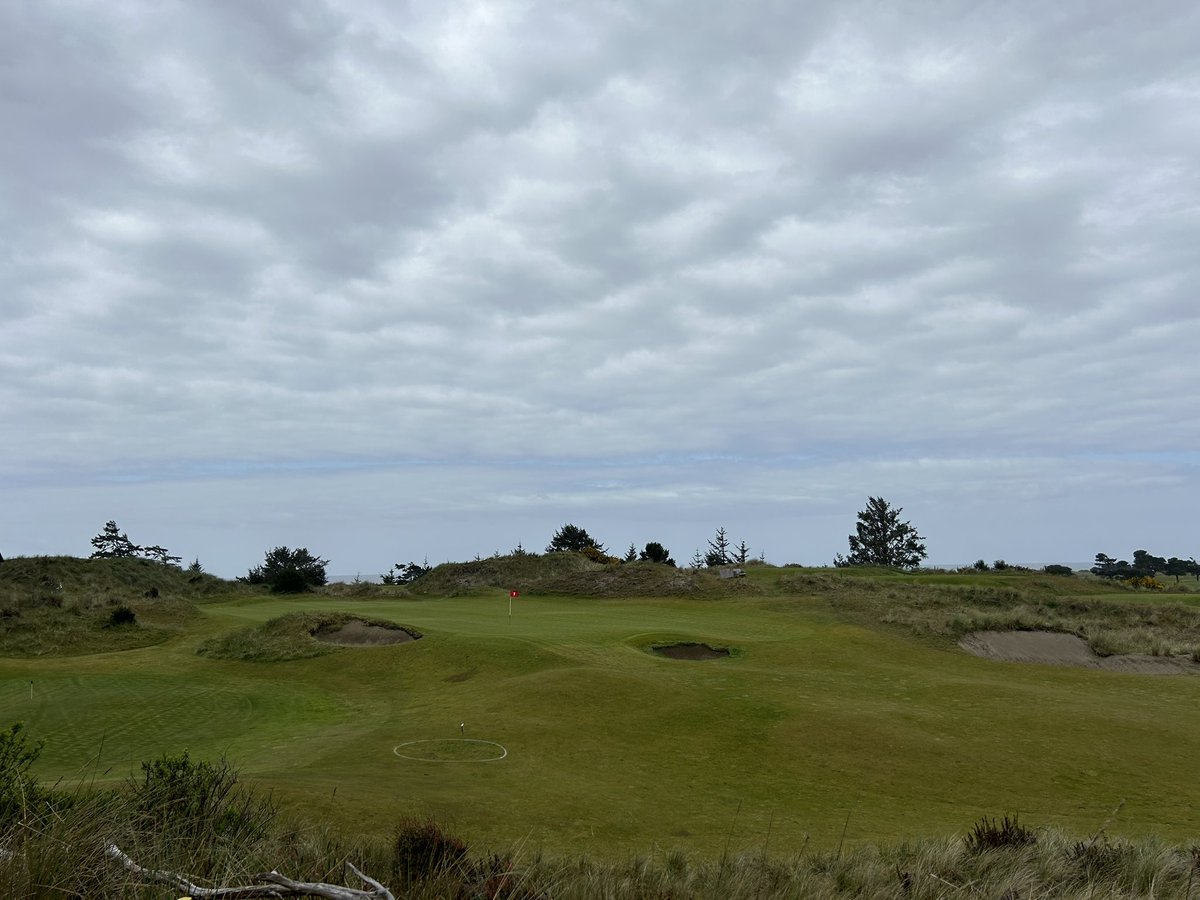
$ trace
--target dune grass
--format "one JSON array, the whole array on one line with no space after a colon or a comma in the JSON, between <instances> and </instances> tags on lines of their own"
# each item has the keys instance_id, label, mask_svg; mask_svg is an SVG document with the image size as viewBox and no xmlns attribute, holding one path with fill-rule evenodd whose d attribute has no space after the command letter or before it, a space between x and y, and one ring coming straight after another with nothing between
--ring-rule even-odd
<instances>
[{"instance_id":1,"label":"dune grass","mask_svg":"<svg viewBox=\"0 0 1200 900\"><path fill-rule=\"evenodd\" d=\"M843 616L870 626L899 626L916 636L949 642L976 631L1043 630L1071 633L1083 637L1099 655L1142 654L1161 656L1188 655L1200 661L1200 609L1194 593L1184 591L1150 592L1133 590L1115 591L1112 584L1094 579L1034 575L902 574L864 576L861 570L846 572L805 572L783 575L779 584L789 590L827 599Z\"/></svg>"},{"instance_id":2,"label":"dune grass","mask_svg":"<svg viewBox=\"0 0 1200 900\"><path fill-rule=\"evenodd\" d=\"M1111 833L1185 842L1198 830L1200 723L1190 713L1200 698L1200 681L990 662L961 653L946 636L921 637L907 623L873 624L863 595L903 594L917 578L754 568L725 594L715 579L687 595L623 597L521 592L509 622L507 589L473 586L449 597L381 587L286 598L251 592L204 600L194 621L155 647L69 658L0 659L0 707L47 742L38 768L45 778L118 782L143 759L187 747L197 756L227 755L285 806L354 834L385 835L401 815L431 815L479 849L521 846L560 858L585 851L600 860L671 851L712 861L728 848L767 846L780 855L960 834L981 816L1013 812L1047 827L1088 834L1124 799ZM406 623L426 635L422 641L268 663L201 656L202 644L289 615L330 613ZM405 741L494 740L508 751L504 760L453 763L401 759L392 749ZM1013 590L1046 603L1091 602L1079 584L1053 588L987 576L961 586L984 593ZM663 659L650 648L680 640L733 648L730 658L699 662Z\"/></svg>"}]
</instances>

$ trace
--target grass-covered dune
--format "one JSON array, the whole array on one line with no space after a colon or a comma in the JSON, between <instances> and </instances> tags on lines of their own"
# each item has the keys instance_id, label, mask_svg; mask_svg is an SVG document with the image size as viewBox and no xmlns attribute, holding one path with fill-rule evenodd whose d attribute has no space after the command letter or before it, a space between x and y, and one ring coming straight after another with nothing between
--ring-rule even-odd
<instances>
[{"instance_id":1,"label":"grass-covered dune","mask_svg":"<svg viewBox=\"0 0 1200 900\"><path fill-rule=\"evenodd\" d=\"M187 748L196 759L226 755L288 807L352 833L386 835L401 815L431 816L480 849L514 846L614 858L672 848L714 859L726 849L768 846L778 853L960 834L982 816L1019 812L1023 821L1090 835L1120 806L1108 833L1187 842L1199 833L1199 677L1158 677L977 659L957 647L958 636L975 625L1069 629L1089 620L1131 632L1165 626L1173 653L1200 644L1192 619L1195 592L1146 597L1089 579L1016 574L912 575L755 567L733 581L652 566L589 568L566 558L534 558L432 573L413 587L344 586L297 597L273 596L237 585L195 601L193 616L153 647L72 656L0 657L0 709L46 743L37 769L45 779L119 781L142 760ZM334 652L277 662L197 653L234 635L270 635L266 623L297 614L401 623L424 635L419 641L387 646L340 647ZM505 748L502 760L476 752L424 760L394 752L402 743L488 741ZM652 648L674 642L729 648L730 657L703 661L665 659ZM602 587L590 596L583 584L593 571ZM313 639L293 628L289 640Z\"/></svg>"},{"instance_id":2,"label":"grass-covered dune","mask_svg":"<svg viewBox=\"0 0 1200 900\"><path fill-rule=\"evenodd\" d=\"M178 568L142 559L80 559L69 557L17 557L0 562L0 656L34 656L80 654L126 650L158 643L179 632L195 615L194 603L229 595L235 586L208 574L186 572Z\"/></svg>"}]
</instances>

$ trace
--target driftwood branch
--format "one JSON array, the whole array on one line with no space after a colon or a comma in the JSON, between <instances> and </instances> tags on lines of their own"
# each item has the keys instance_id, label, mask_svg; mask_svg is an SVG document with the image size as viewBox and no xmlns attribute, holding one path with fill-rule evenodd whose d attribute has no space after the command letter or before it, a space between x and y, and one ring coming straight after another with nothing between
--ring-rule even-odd
<instances>
[{"instance_id":1,"label":"driftwood branch","mask_svg":"<svg viewBox=\"0 0 1200 900\"><path fill-rule=\"evenodd\" d=\"M346 866L372 890L363 890L330 884L296 881L274 871L253 876L253 880L264 883L234 887L204 887L196 884L184 875L168 871L148 869L139 865L113 843L106 845L107 856L144 880L171 885L182 893L196 900L240 900L252 898L319 897L328 900L395 900L394 895L383 885L363 873L351 863Z\"/></svg>"}]
</instances>

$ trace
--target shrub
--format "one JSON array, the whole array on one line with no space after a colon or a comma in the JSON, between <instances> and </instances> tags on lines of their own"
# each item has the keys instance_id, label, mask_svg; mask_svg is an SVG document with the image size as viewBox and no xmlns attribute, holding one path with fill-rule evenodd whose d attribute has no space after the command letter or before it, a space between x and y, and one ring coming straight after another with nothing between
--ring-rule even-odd
<instances>
[{"instance_id":1,"label":"shrub","mask_svg":"<svg viewBox=\"0 0 1200 900\"><path fill-rule=\"evenodd\" d=\"M1062 565L1053 564L1044 566L1043 573L1053 575L1069 576L1073 574L1073 570L1068 566Z\"/></svg>"},{"instance_id":2,"label":"shrub","mask_svg":"<svg viewBox=\"0 0 1200 900\"><path fill-rule=\"evenodd\" d=\"M303 593L309 589L308 579L302 572L294 568L287 568L277 572L271 585L272 593Z\"/></svg>"},{"instance_id":3,"label":"shrub","mask_svg":"<svg viewBox=\"0 0 1200 900\"><path fill-rule=\"evenodd\" d=\"M972 853L980 853L987 850L1026 847L1036 843L1036 835L1034 831L1021 825L1016 814L1011 819L1006 815L1001 822L985 817L979 820L964 838L966 849Z\"/></svg>"},{"instance_id":4,"label":"shrub","mask_svg":"<svg viewBox=\"0 0 1200 900\"><path fill-rule=\"evenodd\" d=\"M1144 575L1140 575L1125 580L1125 584L1136 589L1159 591L1165 590L1165 586L1152 576Z\"/></svg>"},{"instance_id":5,"label":"shrub","mask_svg":"<svg viewBox=\"0 0 1200 900\"><path fill-rule=\"evenodd\" d=\"M997 571L1001 571L1009 569L1010 565L1003 559L996 559L993 564L993 569Z\"/></svg>"},{"instance_id":6,"label":"shrub","mask_svg":"<svg viewBox=\"0 0 1200 900\"><path fill-rule=\"evenodd\" d=\"M406 818L399 825L394 843L395 855L395 874L409 884L445 871L463 862L467 854L467 845L456 837L447 833L431 819Z\"/></svg>"},{"instance_id":7,"label":"shrub","mask_svg":"<svg viewBox=\"0 0 1200 900\"><path fill-rule=\"evenodd\" d=\"M299 573L305 586L301 591L310 586L318 587L326 584L326 567L329 561L314 556L305 548L290 549L285 546L279 546L266 553L263 565L251 569L238 580L253 584L266 584L274 588L282 578L288 584L294 585L298 583L294 573ZM281 592L299 592L286 587L277 589Z\"/></svg>"},{"instance_id":8,"label":"shrub","mask_svg":"<svg viewBox=\"0 0 1200 900\"><path fill-rule=\"evenodd\" d=\"M591 561L607 565L617 564L621 562L619 558L610 556L605 553L600 548L588 546L581 549L581 554Z\"/></svg>"},{"instance_id":9,"label":"shrub","mask_svg":"<svg viewBox=\"0 0 1200 900\"><path fill-rule=\"evenodd\" d=\"M6 731L0 731L0 833L16 822L37 816L48 810L54 798L50 792L42 788L30 769L39 756L43 745L39 742L34 744L27 743L23 723L15 723Z\"/></svg>"},{"instance_id":10,"label":"shrub","mask_svg":"<svg viewBox=\"0 0 1200 900\"><path fill-rule=\"evenodd\" d=\"M136 614L131 608L125 605L118 605L111 613L106 627L117 627L136 624Z\"/></svg>"},{"instance_id":11,"label":"shrub","mask_svg":"<svg viewBox=\"0 0 1200 900\"><path fill-rule=\"evenodd\" d=\"M185 749L181 754L174 756L167 754L141 764L142 780L130 780L128 787L133 799L137 820L146 832L171 837L225 837L255 835L266 831L276 814L270 801L261 800L239 785L236 770L223 757L215 763L191 760Z\"/></svg>"}]
</instances>

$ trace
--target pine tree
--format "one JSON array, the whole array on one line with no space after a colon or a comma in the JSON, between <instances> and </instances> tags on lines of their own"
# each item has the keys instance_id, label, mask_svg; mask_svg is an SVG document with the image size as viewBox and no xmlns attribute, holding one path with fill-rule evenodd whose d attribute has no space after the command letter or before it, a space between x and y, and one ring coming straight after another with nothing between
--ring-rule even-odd
<instances>
[{"instance_id":1,"label":"pine tree","mask_svg":"<svg viewBox=\"0 0 1200 900\"><path fill-rule=\"evenodd\" d=\"M883 498L869 497L867 507L857 514L856 534L849 536L850 555L843 558L839 553L835 561L836 566L874 565L905 569L916 568L927 555L923 539L909 522L901 522L899 518L902 508L893 508Z\"/></svg>"},{"instance_id":2,"label":"pine tree","mask_svg":"<svg viewBox=\"0 0 1200 900\"><path fill-rule=\"evenodd\" d=\"M730 555L731 544L723 527L717 527L714 539L708 541L709 550L704 558L706 564L710 567L729 565L733 562Z\"/></svg>"},{"instance_id":3,"label":"pine tree","mask_svg":"<svg viewBox=\"0 0 1200 900\"><path fill-rule=\"evenodd\" d=\"M89 558L125 558L136 557L143 549L132 543L127 534L121 532L114 520L109 520L104 527L103 531L91 539L91 544L96 548Z\"/></svg>"}]
</instances>

